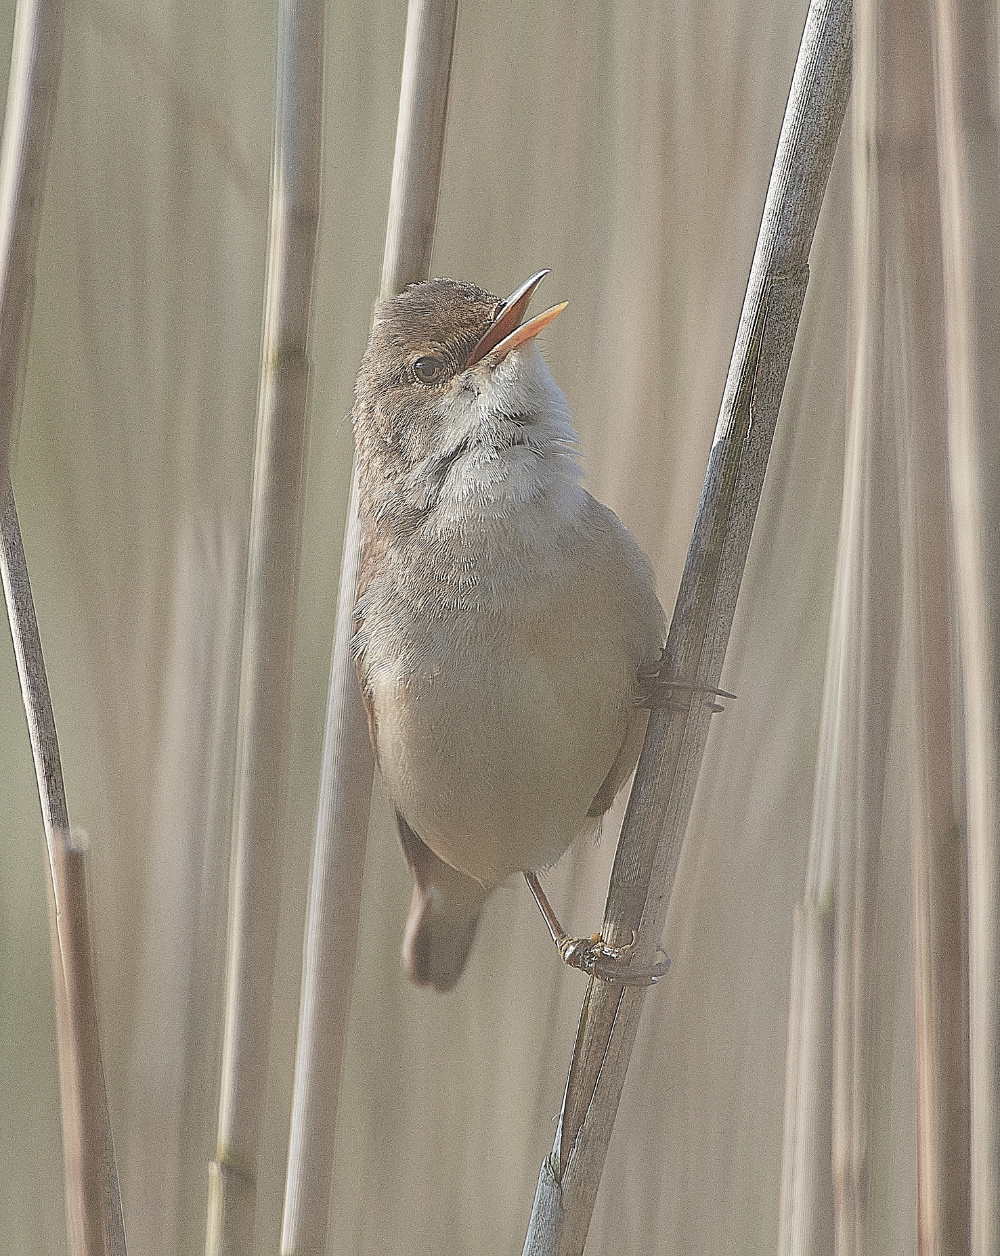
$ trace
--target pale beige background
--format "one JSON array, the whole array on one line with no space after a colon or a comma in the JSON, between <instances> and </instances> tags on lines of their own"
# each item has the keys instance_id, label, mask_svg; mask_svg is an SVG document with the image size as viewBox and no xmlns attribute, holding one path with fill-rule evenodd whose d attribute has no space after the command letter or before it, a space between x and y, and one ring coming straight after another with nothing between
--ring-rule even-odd
<instances>
[{"instance_id":1,"label":"pale beige background","mask_svg":"<svg viewBox=\"0 0 1000 1256\"><path fill-rule=\"evenodd\" d=\"M61 86L41 235L36 306L14 478L61 738L71 817L87 831L108 1083L132 1256L198 1252L203 1240L207 1162L213 1152L236 695L265 246L276 5L79 0L69 5ZM668 612L684 560L806 5L803 0L462 4L434 271L506 293L536 268L552 267L539 302L571 301L542 346L578 422L588 487L622 515L652 559ZM842 475L849 266L850 167L843 144L820 221L809 289L723 683L740 696L715 723L665 937L674 971L649 998L587 1250L595 1255L763 1253L775 1250L792 907L802 891ZM406 986L397 961L409 876L376 788L334 1194L335 1253L520 1253L540 1160L549 1150L585 980L559 966L523 885L495 896L467 976L447 999ZM405 15L403 0L329 5L324 206L316 286L308 473L294 684L294 745L259 1252L276 1251L298 989L301 930L351 446L351 390L379 281ZM65 1244L41 823L7 628L0 643L0 1251L61 1254ZM597 928L615 832L593 849L573 850L552 880L574 930ZM884 1252L910 1250L909 1119L901 1115L885 1139L901 1163L898 1214L884 1221ZM908 978L890 973L886 1022L908 1025ZM889 1072L905 1113L912 1065L902 1045Z\"/></svg>"}]
</instances>

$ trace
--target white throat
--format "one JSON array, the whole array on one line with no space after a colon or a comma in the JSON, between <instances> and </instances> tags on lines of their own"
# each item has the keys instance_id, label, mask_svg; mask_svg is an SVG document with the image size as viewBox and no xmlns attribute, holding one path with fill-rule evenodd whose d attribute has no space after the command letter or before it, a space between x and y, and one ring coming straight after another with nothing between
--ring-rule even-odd
<instances>
[{"instance_id":1,"label":"white throat","mask_svg":"<svg viewBox=\"0 0 1000 1256\"><path fill-rule=\"evenodd\" d=\"M436 478L441 485L433 515L438 528L467 527L470 522L509 518L543 496L558 509L559 497L577 498L582 473L577 460L577 436L572 426L565 397L553 379L533 341L513 351L495 367L487 364L458 376L439 404L441 422L432 448L416 470L423 477Z\"/></svg>"}]
</instances>

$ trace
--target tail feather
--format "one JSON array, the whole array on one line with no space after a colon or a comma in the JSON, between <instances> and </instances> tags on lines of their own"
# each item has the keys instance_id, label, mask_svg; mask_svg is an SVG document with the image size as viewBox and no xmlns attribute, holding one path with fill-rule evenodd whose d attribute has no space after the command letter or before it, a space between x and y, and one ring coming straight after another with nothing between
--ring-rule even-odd
<instances>
[{"instance_id":1,"label":"tail feather","mask_svg":"<svg viewBox=\"0 0 1000 1256\"><path fill-rule=\"evenodd\" d=\"M409 979L417 985L431 985L440 992L446 992L453 988L464 969L476 932L482 904L470 915L451 913L434 888L424 891L415 885L406 925L402 949L404 969Z\"/></svg>"},{"instance_id":2,"label":"tail feather","mask_svg":"<svg viewBox=\"0 0 1000 1256\"><path fill-rule=\"evenodd\" d=\"M401 840L415 883L405 930L402 951L404 969L409 979L419 985L431 985L442 993L452 989L463 971L483 907L490 892L478 882L453 868L436 856L397 812L397 821Z\"/></svg>"}]
</instances>

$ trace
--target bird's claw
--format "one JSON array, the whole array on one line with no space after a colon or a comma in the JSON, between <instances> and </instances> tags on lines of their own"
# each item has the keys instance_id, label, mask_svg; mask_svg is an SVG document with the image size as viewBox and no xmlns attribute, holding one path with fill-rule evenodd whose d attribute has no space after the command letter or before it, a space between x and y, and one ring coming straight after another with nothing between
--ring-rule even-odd
<instances>
[{"instance_id":1,"label":"bird's claw","mask_svg":"<svg viewBox=\"0 0 1000 1256\"><path fill-rule=\"evenodd\" d=\"M629 964L637 942L637 933L633 930L629 944L615 948L604 941L600 933L587 938L572 937L566 934L549 902L536 873L526 871L523 875L542 914L552 939L563 962L601 980L629 985L653 985L670 967L670 959L658 946L658 952L663 958L648 966L634 967Z\"/></svg>"},{"instance_id":2,"label":"bird's claw","mask_svg":"<svg viewBox=\"0 0 1000 1256\"><path fill-rule=\"evenodd\" d=\"M724 690L682 681L653 679L646 682L637 706L646 709L687 710L690 703L690 696L687 702L680 700L677 693L703 696L713 713L719 713L726 709L720 704L709 699L716 697L721 697L735 700L736 695Z\"/></svg>"},{"instance_id":3,"label":"bird's claw","mask_svg":"<svg viewBox=\"0 0 1000 1256\"><path fill-rule=\"evenodd\" d=\"M669 970L670 960L661 950L662 959L651 965L639 968L630 967L629 962L637 941L637 934L633 930L630 942L624 946L614 947L604 942L600 934L595 934L588 938L575 938L564 936L557 941L557 948L564 963L606 981L632 985L652 985Z\"/></svg>"}]
</instances>

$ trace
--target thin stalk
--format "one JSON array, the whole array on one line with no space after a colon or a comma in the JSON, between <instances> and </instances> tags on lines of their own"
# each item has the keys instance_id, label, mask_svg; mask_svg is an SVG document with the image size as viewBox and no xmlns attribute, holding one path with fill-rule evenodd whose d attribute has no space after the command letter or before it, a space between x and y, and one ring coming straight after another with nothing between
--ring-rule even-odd
<instances>
[{"instance_id":1,"label":"thin stalk","mask_svg":"<svg viewBox=\"0 0 1000 1256\"><path fill-rule=\"evenodd\" d=\"M326 1250L339 1092L354 971L363 868L374 766L364 709L350 648L360 547L355 467L341 570L335 637L331 664L323 759L303 953L303 971L281 1250L284 1256L321 1256ZM440 184L451 68L457 21L457 0L410 0L381 295L386 298L428 275Z\"/></svg>"},{"instance_id":2,"label":"thin stalk","mask_svg":"<svg viewBox=\"0 0 1000 1256\"><path fill-rule=\"evenodd\" d=\"M818 0L810 5L774 164L764 214L695 527L667 643L661 676L717 688L808 275L808 256L849 94L851 67L851 5L849 0ZM575 1256L582 1252L646 990L592 980L586 996L553 1152L542 1167L524 1253ZM653 711L636 775L612 875L602 935L610 946L626 945L636 932L635 963L649 964L660 939L711 717L711 703L695 698L686 711Z\"/></svg>"},{"instance_id":3,"label":"thin stalk","mask_svg":"<svg viewBox=\"0 0 1000 1256\"><path fill-rule=\"evenodd\" d=\"M7 99L0 158L0 485L6 483L30 325L34 286L34 269L51 131L61 62L65 0L19 0L16 11Z\"/></svg>"},{"instance_id":4,"label":"thin stalk","mask_svg":"<svg viewBox=\"0 0 1000 1256\"><path fill-rule=\"evenodd\" d=\"M928 7L914 7L906 0L886 0L884 6L885 50L881 70L883 110L880 185L888 223L883 258L888 270L886 323L896 340L888 345L899 464L904 676L909 697L908 740L915 1019L917 1238L920 1256L969 1251L969 1119L965 856L961 806L956 798L952 618L954 589L950 544L942 263L934 113L931 15Z\"/></svg>"},{"instance_id":5,"label":"thin stalk","mask_svg":"<svg viewBox=\"0 0 1000 1256\"><path fill-rule=\"evenodd\" d=\"M899 512L891 412L887 409L884 371L885 285L883 258L886 234L881 212L878 159L880 74L885 55L873 0L858 4L855 26L855 93L853 109L854 204L853 208L854 340L843 497L835 592L838 633L829 646L839 654L838 691L827 697L835 706L841 744L831 766L831 827L836 839L835 979L833 1041L832 1154L836 1252L841 1256L871 1251L871 1156L874 1086L877 972L877 879L884 805L889 721L896 681L899 626Z\"/></svg>"},{"instance_id":6,"label":"thin stalk","mask_svg":"<svg viewBox=\"0 0 1000 1256\"><path fill-rule=\"evenodd\" d=\"M834 977L832 890L807 877L806 897L794 914L790 983L778 1238L778 1256L823 1256L831 1250L833 1233L833 1204L830 1173L832 1057L832 1016ZM827 835L814 812L811 840L821 847Z\"/></svg>"},{"instance_id":7,"label":"thin stalk","mask_svg":"<svg viewBox=\"0 0 1000 1256\"><path fill-rule=\"evenodd\" d=\"M996 92L996 9L982 0L936 0L933 6L935 87L944 284L944 313L948 392L948 446L963 697L968 860L971 1165L971 1252L976 1256L1000 1254L1000 672L1000 445L997 422L1000 406L1000 203L1000 130Z\"/></svg>"},{"instance_id":8,"label":"thin stalk","mask_svg":"<svg viewBox=\"0 0 1000 1256\"><path fill-rule=\"evenodd\" d=\"M253 1250L258 1167L268 1065L271 997L278 925L283 854L283 814L287 782L288 715L301 517L308 378L308 341L312 284L320 201L324 28L324 0L282 0L279 13L275 126L268 253L242 659L230 898L225 1028L216 1159L211 1164L206 1252L245 1256Z\"/></svg>"},{"instance_id":9,"label":"thin stalk","mask_svg":"<svg viewBox=\"0 0 1000 1256\"><path fill-rule=\"evenodd\" d=\"M75 843L69 820L54 719L13 493L9 481L4 479L1 525L2 551L0 565L36 771L49 860L53 975L58 1038L69 1251L87 1256L124 1256L126 1248L118 1179L101 1054L89 927L83 849Z\"/></svg>"},{"instance_id":10,"label":"thin stalk","mask_svg":"<svg viewBox=\"0 0 1000 1256\"><path fill-rule=\"evenodd\" d=\"M16 11L0 163L0 525L2 579L34 759L49 860L48 901L60 1082L67 1223L70 1250L89 1256L125 1256L125 1237L100 1046L82 849L73 844L63 783L55 724L9 472L11 447L16 427L32 311L35 261L50 141L61 63L65 6L62 0L19 0Z\"/></svg>"},{"instance_id":11,"label":"thin stalk","mask_svg":"<svg viewBox=\"0 0 1000 1256\"><path fill-rule=\"evenodd\" d=\"M820 724L804 897L794 914L789 998L778 1237L778 1256L825 1256L833 1246L833 1196L831 1174L831 1120L833 1008L835 973L834 924L836 877L838 775L842 760L842 675L851 658L846 621L850 608L845 597L846 572L838 563L838 577L834 592Z\"/></svg>"},{"instance_id":12,"label":"thin stalk","mask_svg":"<svg viewBox=\"0 0 1000 1256\"><path fill-rule=\"evenodd\" d=\"M427 279L429 273L441 178L452 65L457 22L458 0L409 0L398 119L381 286L382 299L396 295L409 284Z\"/></svg>"}]
</instances>

